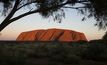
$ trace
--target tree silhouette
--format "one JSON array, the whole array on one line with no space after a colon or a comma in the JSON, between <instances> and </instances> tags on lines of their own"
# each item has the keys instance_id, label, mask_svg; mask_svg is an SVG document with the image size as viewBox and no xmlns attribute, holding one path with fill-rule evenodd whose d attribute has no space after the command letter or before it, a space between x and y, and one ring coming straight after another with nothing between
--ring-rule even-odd
<instances>
[{"instance_id":1,"label":"tree silhouette","mask_svg":"<svg viewBox=\"0 0 107 65\"><path fill-rule=\"evenodd\" d=\"M103 35L102 40L107 40L107 31L104 36Z\"/></svg>"},{"instance_id":2,"label":"tree silhouette","mask_svg":"<svg viewBox=\"0 0 107 65\"><path fill-rule=\"evenodd\" d=\"M59 20L57 21L61 22L62 17L66 16L65 15L64 9L69 8L72 10L72 9L76 9L78 11L82 14L86 16L81 20L85 20L86 17L91 18L89 17L94 17L96 21L97 21L96 26L100 26L98 27L102 29L106 28L107 24L107 0L0 0L0 7L4 7L2 8L0 8L1 13L5 16L7 17L2 22L0 25L0 31L1 31L7 26L11 23L19 19L28 15L36 13L40 13L43 17L47 18L51 16L54 17L54 20ZM29 11L25 13L23 13L19 15L14 17L14 14L23 8L25 8L29 9ZM75 5L79 4L78 5L78 6Z\"/></svg>"}]
</instances>

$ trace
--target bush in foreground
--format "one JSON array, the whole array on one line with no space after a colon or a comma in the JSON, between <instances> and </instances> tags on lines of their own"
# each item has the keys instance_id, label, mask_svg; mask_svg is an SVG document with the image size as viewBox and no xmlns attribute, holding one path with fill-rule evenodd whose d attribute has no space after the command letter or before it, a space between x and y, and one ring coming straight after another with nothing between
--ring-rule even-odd
<instances>
[{"instance_id":1,"label":"bush in foreground","mask_svg":"<svg viewBox=\"0 0 107 65\"><path fill-rule=\"evenodd\" d=\"M30 42L23 42L23 44L13 44L13 41L12 44L0 44L0 65L84 65L83 62L86 64L90 64L91 65L91 63L85 63L85 61L89 61L90 60L97 62L97 61L100 62L104 61L105 63L107 60L107 44L105 43L97 43L93 42L89 43L84 42L78 43L80 42L66 43L60 44L56 42L48 43L38 42L40 43ZM103 64L98 64L101 65Z\"/></svg>"}]
</instances>

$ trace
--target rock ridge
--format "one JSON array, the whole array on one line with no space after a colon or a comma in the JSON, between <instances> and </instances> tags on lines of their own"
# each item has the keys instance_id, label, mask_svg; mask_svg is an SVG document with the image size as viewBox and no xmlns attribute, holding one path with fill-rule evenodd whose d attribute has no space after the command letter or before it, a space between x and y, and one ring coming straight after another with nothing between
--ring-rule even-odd
<instances>
[{"instance_id":1,"label":"rock ridge","mask_svg":"<svg viewBox=\"0 0 107 65\"><path fill-rule=\"evenodd\" d=\"M66 42L79 41L84 40L82 41L87 41L85 34L83 33L71 30L63 29L58 29L54 28L52 29L48 29L44 30L46 29L35 30L31 31L23 32L18 36L16 40L19 41L62 41Z\"/></svg>"}]
</instances>

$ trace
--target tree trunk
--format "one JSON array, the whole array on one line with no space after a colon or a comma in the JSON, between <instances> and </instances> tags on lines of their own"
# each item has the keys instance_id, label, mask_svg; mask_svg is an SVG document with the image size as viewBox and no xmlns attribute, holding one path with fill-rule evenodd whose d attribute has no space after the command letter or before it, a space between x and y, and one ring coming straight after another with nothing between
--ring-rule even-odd
<instances>
[{"instance_id":1,"label":"tree trunk","mask_svg":"<svg viewBox=\"0 0 107 65\"><path fill-rule=\"evenodd\" d=\"M13 22L9 20L13 17L13 16L17 10L17 8L19 4L19 0L16 0L16 1L13 8L6 18L5 19L0 25L0 32L7 26L11 23Z\"/></svg>"},{"instance_id":2,"label":"tree trunk","mask_svg":"<svg viewBox=\"0 0 107 65\"><path fill-rule=\"evenodd\" d=\"M0 32L7 26L12 22L8 21L3 21L0 25Z\"/></svg>"}]
</instances>

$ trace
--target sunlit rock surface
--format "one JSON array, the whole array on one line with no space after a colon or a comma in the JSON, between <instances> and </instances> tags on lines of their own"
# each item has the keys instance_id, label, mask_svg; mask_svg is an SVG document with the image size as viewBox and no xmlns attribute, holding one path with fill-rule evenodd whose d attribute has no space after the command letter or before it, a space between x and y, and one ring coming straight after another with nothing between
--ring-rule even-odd
<instances>
[{"instance_id":1,"label":"sunlit rock surface","mask_svg":"<svg viewBox=\"0 0 107 65\"><path fill-rule=\"evenodd\" d=\"M85 37L84 33L78 32L72 30L62 29L51 29L43 30L45 29L41 30L36 30L32 31L24 32L21 33L16 40L19 41L60 41L64 42L62 41L66 42L79 41L84 40L82 41L87 41L86 36Z\"/></svg>"}]
</instances>

